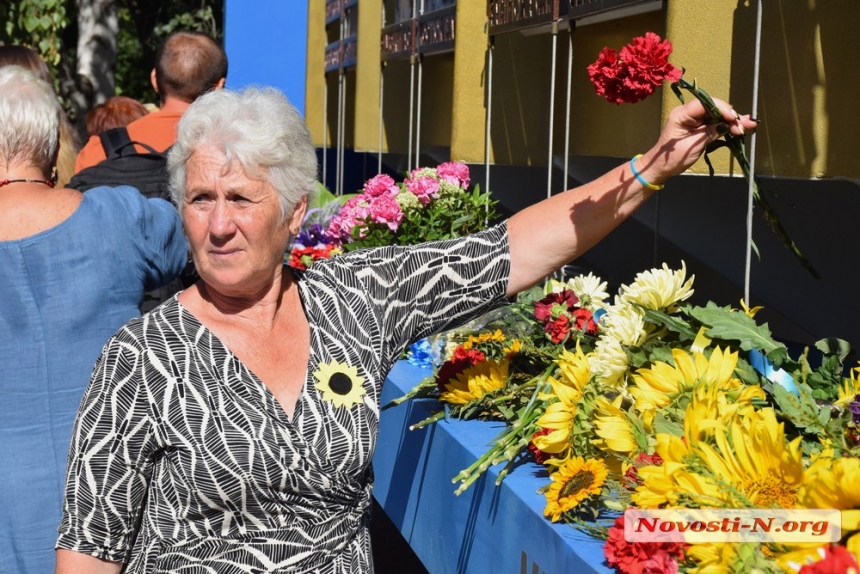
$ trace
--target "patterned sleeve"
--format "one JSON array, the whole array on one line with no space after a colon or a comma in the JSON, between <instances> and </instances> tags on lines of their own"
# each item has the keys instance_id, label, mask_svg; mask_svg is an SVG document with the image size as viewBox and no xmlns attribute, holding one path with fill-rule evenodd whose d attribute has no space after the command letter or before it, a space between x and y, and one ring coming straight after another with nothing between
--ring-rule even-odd
<instances>
[{"instance_id":1,"label":"patterned sleeve","mask_svg":"<svg viewBox=\"0 0 860 574\"><path fill-rule=\"evenodd\" d=\"M111 561L124 562L132 549L149 481L155 449L155 436L149 407L151 399L142 383L145 354L132 338L119 333L106 344L97 362L88 388L83 398L74 427L68 459L63 514L56 546Z\"/></svg>"},{"instance_id":2,"label":"patterned sleeve","mask_svg":"<svg viewBox=\"0 0 860 574\"><path fill-rule=\"evenodd\" d=\"M360 258L356 273L368 295L372 312L378 320L382 336L383 351L390 360L395 360L409 344L425 336L458 326L492 309L507 304L506 292L510 270L510 260L506 222L487 230L457 239L410 246L394 246L355 252Z\"/></svg>"}]
</instances>

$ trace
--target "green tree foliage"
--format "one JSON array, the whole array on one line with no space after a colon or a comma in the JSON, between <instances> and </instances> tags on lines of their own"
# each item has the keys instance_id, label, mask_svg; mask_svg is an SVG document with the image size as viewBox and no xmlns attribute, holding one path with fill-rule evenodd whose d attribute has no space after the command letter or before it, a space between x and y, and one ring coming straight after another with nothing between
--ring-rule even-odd
<instances>
[{"instance_id":1,"label":"green tree foliage","mask_svg":"<svg viewBox=\"0 0 860 574\"><path fill-rule=\"evenodd\" d=\"M119 23L118 50L115 70L117 93L127 95L145 102L157 102L157 98L150 85L149 77L158 45L169 33L180 30L193 30L205 33L220 41L223 36L223 0L117 0ZM0 18L6 24L0 31L0 43L21 44L35 49L49 64L56 78L64 70L67 77L74 77L77 41L77 7L88 0L0 0ZM62 92L74 89L75 82L61 82Z\"/></svg>"},{"instance_id":2,"label":"green tree foliage","mask_svg":"<svg viewBox=\"0 0 860 574\"><path fill-rule=\"evenodd\" d=\"M26 45L38 51L48 64L55 67L59 64L62 57L62 33L69 23L66 7L69 0L14 0L0 3L0 19L6 23L0 34L0 40L4 43Z\"/></svg>"}]
</instances>

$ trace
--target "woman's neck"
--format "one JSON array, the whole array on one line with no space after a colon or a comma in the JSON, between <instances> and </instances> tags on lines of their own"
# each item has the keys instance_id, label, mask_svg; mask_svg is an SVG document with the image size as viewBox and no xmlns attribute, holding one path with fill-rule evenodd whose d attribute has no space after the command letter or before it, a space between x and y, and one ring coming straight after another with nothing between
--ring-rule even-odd
<instances>
[{"instance_id":1,"label":"woman's neck","mask_svg":"<svg viewBox=\"0 0 860 574\"><path fill-rule=\"evenodd\" d=\"M297 284L291 272L284 271L269 285L257 292L238 295L220 292L207 284L202 280L196 284L201 303L206 313L212 315L218 320L237 320L241 322L251 322L256 326L264 328L275 324L286 302L291 302L296 295Z\"/></svg>"}]
</instances>

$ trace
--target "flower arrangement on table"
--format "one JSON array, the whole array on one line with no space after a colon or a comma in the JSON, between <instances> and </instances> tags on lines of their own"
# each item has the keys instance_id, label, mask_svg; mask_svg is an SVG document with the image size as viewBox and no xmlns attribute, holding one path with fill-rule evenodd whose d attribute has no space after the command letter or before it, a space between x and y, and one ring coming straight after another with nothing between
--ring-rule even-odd
<instances>
[{"instance_id":1,"label":"flower arrangement on table","mask_svg":"<svg viewBox=\"0 0 860 574\"><path fill-rule=\"evenodd\" d=\"M456 238L485 228L488 222L496 218L496 203L487 192L482 193L478 184L469 192L470 176L468 166L459 162L445 162L434 168L422 167L415 169L399 183L387 174L379 174L366 181L361 193L337 198L328 193L320 209L310 211L290 253L290 264L301 269L307 268L317 258L327 258L336 253L368 247L415 244L427 241Z\"/></svg>"},{"instance_id":2,"label":"flower arrangement on table","mask_svg":"<svg viewBox=\"0 0 860 574\"><path fill-rule=\"evenodd\" d=\"M724 122L722 114L707 92L700 88L694 78L692 84L683 77L685 70L669 63L668 59L673 49L671 42L660 38L656 33L648 32L642 37L637 37L619 51L608 47L603 49L595 62L588 67L589 78L595 87L597 94L618 105L625 103L635 103L649 97L665 80L670 83L671 88L680 101L684 102L683 90L688 92L702 103L715 123ZM763 218L805 269L820 280L820 274L803 254L782 225L776 212L758 187L758 182L754 180L752 184L755 205L760 209ZM727 132L723 137L711 143L706 150L704 158L711 175L715 173L708 154L725 146L740 166L748 182L751 176L751 166L747 157L744 137Z\"/></svg>"},{"instance_id":3,"label":"flower arrangement on table","mask_svg":"<svg viewBox=\"0 0 860 574\"><path fill-rule=\"evenodd\" d=\"M553 522L571 522L604 539L606 562L620 572L824 572L836 562L857 566L860 544L860 367L843 376L846 343L832 339L817 343L824 359L814 368L806 352L795 358L754 318L759 308L688 304L694 285L684 266L675 270L664 267L640 273L610 301L605 282L589 273L564 282L553 280L520 295L514 305L487 318L482 328L449 333L434 373L392 405L417 397L436 397L444 408L413 427L421 427L450 417L498 420L508 423L484 455L454 478L459 495L489 468L499 464L498 484L517 463L532 457L547 470L545 517ZM612 515L629 508L798 509L828 508L842 510L844 538L836 545L631 543L625 540L622 519ZM752 366L764 356L770 366L793 378L789 389L769 379ZM411 354L427 355L425 346Z\"/></svg>"}]
</instances>

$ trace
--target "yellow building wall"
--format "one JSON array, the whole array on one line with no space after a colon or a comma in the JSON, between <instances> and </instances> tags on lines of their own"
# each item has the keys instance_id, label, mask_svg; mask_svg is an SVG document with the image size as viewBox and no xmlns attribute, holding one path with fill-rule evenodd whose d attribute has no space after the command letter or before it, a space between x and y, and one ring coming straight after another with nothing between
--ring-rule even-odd
<instances>
[{"instance_id":1,"label":"yellow building wall","mask_svg":"<svg viewBox=\"0 0 860 574\"><path fill-rule=\"evenodd\" d=\"M323 128L325 113L325 78L324 69L326 38L325 15L325 0L308 0L308 43L306 60L305 117L315 146L322 147L324 138Z\"/></svg>"},{"instance_id":2,"label":"yellow building wall","mask_svg":"<svg viewBox=\"0 0 860 574\"><path fill-rule=\"evenodd\" d=\"M762 174L805 178L809 177L860 176L860 169L854 156L860 140L854 114L846 114L860 99L856 79L860 71L859 48L860 4L854 0L775 0L763 3L758 108L757 116L762 120L756 140L756 172ZM756 7L754 2L674 0L667 4L667 30L676 47L671 62L687 68L686 78L695 78L711 95L727 99L740 111L751 110L754 70ZM724 150L715 153L715 166L719 172L729 171L728 153ZM707 42L702 41L702 22L707 22ZM692 170L706 173L704 162L700 161Z\"/></svg>"},{"instance_id":3,"label":"yellow building wall","mask_svg":"<svg viewBox=\"0 0 860 574\"><path fill-rule=\"evenodd\" d=\"M355 101L350 102L355 111L355 151L379 151L379 118L380 92L379 88L380 74L382 0L361 0L359 4L358 17L358 36L361 40L357 53Z\"/></svg>"}]
</instances>

